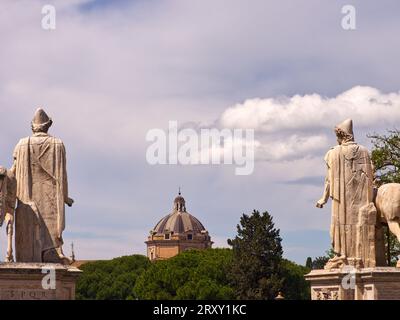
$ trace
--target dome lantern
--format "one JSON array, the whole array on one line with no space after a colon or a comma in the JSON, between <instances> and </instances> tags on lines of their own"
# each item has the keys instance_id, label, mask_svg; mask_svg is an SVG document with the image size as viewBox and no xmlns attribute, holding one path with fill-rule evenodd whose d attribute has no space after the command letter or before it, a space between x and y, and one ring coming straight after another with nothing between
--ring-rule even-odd
<instances>
[{"instance_id":1,"label":"dome lantern","mask_svg":"<svg viewBox=\"0 0 400 320\"><path fill-rule=\"evenodd\" d=\"M174 211L182 212L186 212L185 199L182 197L180 187L179 189L178 196L175 198L174 203L174 207L173 205Z\"/></svg>"}]
</instances>

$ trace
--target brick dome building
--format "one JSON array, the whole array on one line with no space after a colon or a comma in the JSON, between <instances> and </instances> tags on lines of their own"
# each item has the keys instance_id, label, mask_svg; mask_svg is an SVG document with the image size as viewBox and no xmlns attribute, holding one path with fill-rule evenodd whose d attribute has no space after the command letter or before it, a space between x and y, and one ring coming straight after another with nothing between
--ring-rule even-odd
<instances>
[{"instance_id":1,"label":"brick dome building","mask_svg":"<svg viewBox=\"0 0 400 320\"><path fill-rule=\"evenodd\" d=\"M200 221L195 217L186 211L185 199L181 195L179 191L179 195L175 198L173 206L173 212L161 219L150 233L146 242L147 246L147 254L149 259L152 260L168 259L176 255L185 250L192 249L204 249L211 248L213 242L212 242L208 232Z\"/></svg>"}]
</instances>

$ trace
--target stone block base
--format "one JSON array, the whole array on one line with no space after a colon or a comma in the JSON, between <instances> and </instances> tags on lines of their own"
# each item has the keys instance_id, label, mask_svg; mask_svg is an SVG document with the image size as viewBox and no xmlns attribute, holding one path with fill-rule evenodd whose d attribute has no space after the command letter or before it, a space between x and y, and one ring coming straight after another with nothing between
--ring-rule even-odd
<instances>
[{"instance_id":1,"label":"stone block base","mask_svg":"<svg viewBox=\"0 0 400 320\"><path fill-rule=\"evenodd\" d=\"M26 263L0 263L0 300L71 300L75 299L75 285L78 278L82 271L75 267L58 264Z\"/></svg>"},{"instance_id":2,"label":"stone block base","mask_svg":"<svg viewBox=\"0 0 400 320\"><path fill-rule=\"evenodd\" d=\"M392 267L382 267L355 269L346 267L342 269L322 270L314 270L305 276L306 280L310 281L311 285L311 299L314 300L400 300L400 269Z\"/></svg>"}]
</instances>

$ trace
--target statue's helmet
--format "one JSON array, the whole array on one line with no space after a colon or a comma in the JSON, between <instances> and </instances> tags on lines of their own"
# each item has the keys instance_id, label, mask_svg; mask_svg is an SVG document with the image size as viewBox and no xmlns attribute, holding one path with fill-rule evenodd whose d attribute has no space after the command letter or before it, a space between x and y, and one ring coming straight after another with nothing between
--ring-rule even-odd
<instances>
[{"instance_id":1,"label":"statue's helmet","mask_svg":"<svg viewBox=\"0 0 400 320\"><path fill-rule=\"evenodd\" d=\"M347 119L335 126L335 130L336 134L340 134L341 136L345 136L346 140L350 140L354 138L353 127L353 123L351 119Z\"/></svg>"},{"instance_id":2,"label":"statue's helmet","mask_svg":"<svg viewBox=\"0 0 400 320\"><path fill-rule=\"evenodd\" d=\"M42 108L38 108L35 113L34 117L31 123L33 132L47 132L47 131L53 123L52 120Z\"/></svg>"}]
</instances>

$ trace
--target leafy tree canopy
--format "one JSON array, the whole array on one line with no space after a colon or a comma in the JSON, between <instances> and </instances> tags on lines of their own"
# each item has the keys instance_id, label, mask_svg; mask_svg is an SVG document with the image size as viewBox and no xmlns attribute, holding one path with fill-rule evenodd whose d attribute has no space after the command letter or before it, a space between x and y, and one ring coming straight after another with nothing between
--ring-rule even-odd
<instances>
[{"instance_id":1,"label":"leafy tree canopy","mask_svg":"<svg viewBox=\"0 0 400 320\"><path fill-rule=\"evenodd\" d=\"M234 257L231 274L233 283L236 290L236 296L240 299L273 299L282 288L283 284L283 280L281 274L281 265L283 253L279 231L274 225L272 216L267 212L261 213L255 209L251 215L243 214L237 227L237 236L233 239L228 239L228 244L232 246Z\"/></svg>"},{"instance_id":2,"label":"leafy tree canopy","mask_svg":"<svg viewBox=\"0 0 400 320\"><path fill-rule=\"evenodd\" d=\"M234 249L225 249L189 250L167 260L150 262L146 256L138 255L122 257L107 261L99 261L86 263L80 268L84 271L77 284L77 299L121 300L130 299L164 299L169 300L178 299L197 299L222 300L239 298L244 299L274 299L281 290L286 299L310 299L309 284L303 278L309 269L282 258L283 253L278 229L275 228L272 218L266 211L262 214L255 210L250 216L243 215L238 226L238 234L234 239L228 241Z\"/></svg>"},{"instance_id":3,"label":"leafy tree canopy","mask_svg":"<svg viewBox=\"0 0 400 320\"><path fill-rule=\"evenodd\" d=\"M77 299L85 300L89 299L96 300L125 300L136 299L137 297L133 289L139 275L150 266L150 262L147 257L140 255L127 256L117 258L107 261L102 261L88 262L80 267L83 273L78 280L77 284L76 295Z\"/></svg>"},{"instance_id":4,"label":"leafy tree canopy","mask_svg":"<svg viewBox=\"0 0 400 320\"><path fill-rule=\"evenodd\" d=\"M372 139L373 148L372 151L372 160L375 168L375 172L377 180L378 185L386 183L400 183L400 130L394 130L392 131L388 131L388 134L384 135L380 135L376 134L368 136Z\"/></svg>"},{"instance_id":5,"label":"leafy tree canopy","mask_svg":"<svg viewBox=\"0 0 400 320\"><path fill-rule=\"evenodd\" d=\"M304 275L310 272L309 268L296 264L295 263L283 258L281 268L281 275L283 279L283 284L281 290L286 300L309 300L311 296L310 288L310 284L305 280Z\"/></svg>"},{"instance_id":6,"label":"leafy tree canopy","mask_svg":"<svg viewBox=\"0 0 400 320\"><path fill-rule=\"evenodd\" d=\"M234 299L234 290L230 284L228 277L230 271L232 259L232 253L230 249L208 249L206 250L189 250L167 260L157 261L141 275L136 283L134 290L140 299L165 299L169 300L178 299L189 299L193 300L206 299Z\"/></svg>"}]
</instances>

